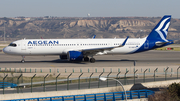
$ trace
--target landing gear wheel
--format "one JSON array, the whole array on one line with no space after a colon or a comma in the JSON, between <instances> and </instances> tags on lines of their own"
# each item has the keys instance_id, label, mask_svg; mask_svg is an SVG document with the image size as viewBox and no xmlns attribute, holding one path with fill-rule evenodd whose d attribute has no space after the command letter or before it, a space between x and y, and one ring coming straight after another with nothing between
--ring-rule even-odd
<instances>
[{"instance_id":1,"label":"landing gear wheel","mask_svg":"<svg viewBox=\"0 0 180 101\"><path fill-rule=\"evenodd\" d=\"M25 61L25 56L22 56L22 58L21 62L24 63Z\"/></svg>"},{"instance_id":2,"label":"landing gear wheel","mask_svg":"<svg viewBox=\"0 0 180 101\"><path fill-rule=\"evenodd\" d=\"M22 63L26 62L24 61L26 60L21 60Z\"/></svg>"},{"instance_id":3,"label":"landing gear wheel","mask_svg":"<svg viewBox=\"0 0 180 101\"><path fill-rule=\"evenodd\" d=\"M92 63L96 62L95 61L95 58L91 58L90 61Z\"/></svg>"},{"instance_id":4,"label":"landing gear wheel","mask_svg":"<svg viewBox=\"0 0 180 101\"><path fill-rule=\"evenodd\" d=\"M89 59L88 57L84 57L84 61L86 62L90 60Z\"/></svg>"}]
</instances>

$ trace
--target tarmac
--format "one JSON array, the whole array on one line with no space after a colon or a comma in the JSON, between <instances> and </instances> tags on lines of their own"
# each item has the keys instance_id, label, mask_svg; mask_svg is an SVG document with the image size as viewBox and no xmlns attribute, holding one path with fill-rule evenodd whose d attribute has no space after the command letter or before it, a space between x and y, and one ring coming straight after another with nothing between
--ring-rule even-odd
<instances>
[{"instance_id":1,"label":"tarmac","mask_svg":"<svg viewBox=\"0 0 180 101\"><path fill-rule=\"evenodd\" d=\"M142 72L146 69L151 69L151 71L156 70L154 69L158 68L158 70L163 72L168 66L170 71L175 71L180 65L180 52L178 51L162 51L152 50L150 51L140 53L123 55L109 55L95 56L93 57L97 60L96 61L95 63L85 62L70 62L66 60L61 60L60 61L59 56L26 56L25 59L25 63L21 63L21 56L15 56L7 55L1 52L0 55L0 66L1 70L5 68L18 69L22 69L23 71L26 67L27 70L32 69L31 71L37 72L44 71L49 72L51 68L52 73L53 72L70 72L68 73L75 72L116 72L116 73L120 71L125 73L128 69L131 74L134 70L134 69Z\"/></svg>"},{"instance_id":2,"label":"tarmac","mask_svg":"<svg viewBox=\"0 0 180 101\"><path fill-rule=\"evenodd\" d=\"M59 56L27 56L25 59L25 63L21 63L21 56L15 56L7 55L1 52L0 53L0 67L1 71L6 69L9 70L17 70L17 71L21 70L25 71L30 72L30 68L32 73L29 73L30 77L34 75L34 73L40 74L41 70L43 71L42 75L45 75L50 72L50 71L56 75L63 72L65 77L67 77L70 73L74 72L76 72L72 74L78 77L81 73L81 72L85 74L82 75L90 76L92 72L97 74L97 77L101 72L105 73L101 76L106 76L111 72L113 73L110 75L116 75L120 70L121 74L126 72L128 69L130 74L133 74L134 69L139 71L136 73L143 73L147 68L147 72L152 73L153 73L156 68L158 68L158 72L162 72L169 67L169 72L175 72L176 74L177 69L180 65L180 52L176 51L161 51L153 50L149 51L140 53L123 55L109 55L95 56L93 57L97 60L96 61L95 63L85 62L77 62L79 63L74 62L70 62L66 60L61 60L60 61ZM150 86L159 84L159 85L166 84L161 81L159 81L163 83L160 83L156 82L156 84L152 83L152 85L148 83ZM15 95L15 97L20 98L24 97L25 95L18 94L20 95ZM2 95L1 98L7 98L7 96L11 96L8 94L6 95ZM50 96L55 95L53 92L52 95L47 95L43 93L43 96ZM32 95L32 97L40 97L40 95L36 96ZM80 90L76 91L74 92L80 92L78 91ZM169 85L169 81L165 81L168 82ZM27 93L28 97L31 97L28 95ZM106 89L108 88L103 88ZM94 91L96 90L91 90Z\"/></svg>"}]
</instances>

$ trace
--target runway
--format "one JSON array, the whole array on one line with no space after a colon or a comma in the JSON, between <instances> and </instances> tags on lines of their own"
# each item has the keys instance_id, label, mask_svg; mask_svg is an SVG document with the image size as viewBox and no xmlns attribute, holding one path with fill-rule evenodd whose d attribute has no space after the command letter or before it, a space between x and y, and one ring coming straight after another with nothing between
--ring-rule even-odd
<instances>
[{"instance_id":1,"label":"runway","mask_svg":"<svg viewBox=\"0 0 180 101\"><path fill-rule=\"evenodd\" d=\"M25 63L21 63L21 56L13 56L7 55L3 53L0 53L0 67L3 68L43 68L62 67L67 68L74 67L72 68L78 67L82 68L83 67L129 67L134 66L134 61L136 61L135 64L137 66L179 66L180 64L180 52L174 51L158 51L153 50L149 51L140 53L124 55L109 55L95 56L93 57L97 60L96 61L95 63L85 62L78 62L80 63L65 61L67 60L61 60L60 61L59 56L26 56L25 59Z\"/></svg>"}]
</instances>

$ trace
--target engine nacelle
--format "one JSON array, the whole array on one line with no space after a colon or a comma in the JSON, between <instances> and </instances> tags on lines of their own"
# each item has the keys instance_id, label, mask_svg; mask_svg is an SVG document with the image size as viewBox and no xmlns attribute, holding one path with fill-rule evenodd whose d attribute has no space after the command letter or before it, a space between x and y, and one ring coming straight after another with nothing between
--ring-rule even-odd
<instances>
[{"instance_id":1,"label":"engine nacelle","mask_svg":"<svg viewBox=\"0 0 180 101\"><path fill-rule=\"evenodd\" d=\"M59 55L60 59L68 59L67 55Z\"/></svg>"},{"instance_id":2,"label":"engine nacelle","mask_svg":"<svg viewBox=\"0 0 180 101\"><path fill-rule=\"evenodd\" d=\"M78 51L69 51L68 54L69 61L82 61L83 59L83 53Z\"/></svg>"}]
</instances>

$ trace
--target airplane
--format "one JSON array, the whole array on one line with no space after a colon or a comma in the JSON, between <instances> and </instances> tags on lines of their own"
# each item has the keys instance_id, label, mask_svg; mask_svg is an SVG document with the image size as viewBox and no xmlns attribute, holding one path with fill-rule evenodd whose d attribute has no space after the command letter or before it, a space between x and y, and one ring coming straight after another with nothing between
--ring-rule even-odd
<instances>
[{"instance_id":1,"label":"airplane","mask_svg":"<svg viewBox=\"0 0 180 101\"><path fill-rule=\"evenodd\" d=\"M124 38L117 38L93 39L95 38L89 39L24 39L15 41L11 43L6 47L3 50L4 53L12 55L17 55L22 56L22 58L21 62L25 62L24 56L48 55L59 55L60 59L66 59L70 61L89 61L93 64L95 62L95 58L92 56L99 55L109 55L126 54L130 54L142 52L150 50L168 45L173 44L173 40L170 40L166 39L168 32L169 24L170 26L171 15L165 15L150 33L147 37L143 38L128 38L130 37Z\"/></svg>"}]
</instances>

